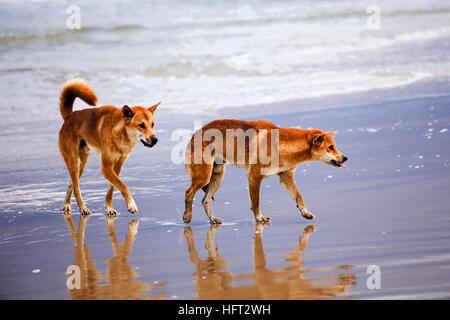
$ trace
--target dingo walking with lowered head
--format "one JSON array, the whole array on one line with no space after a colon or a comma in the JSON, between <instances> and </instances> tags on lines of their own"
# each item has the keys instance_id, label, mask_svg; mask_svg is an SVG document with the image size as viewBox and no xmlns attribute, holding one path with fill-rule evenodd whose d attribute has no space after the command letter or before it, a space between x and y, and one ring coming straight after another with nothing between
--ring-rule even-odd
<instances>
[{"instance_id":1,"label":"dingo walking with lowered head","mask_svg":"<svg viewBox=\"0 0 450 320\"><path fill-rule=\"evenodd\" d=\"M186 151L185 167L191 179L191 184L185 193L185 211L183 217L185 223L191 222L193 198L197 191L202 188L205 193L202 203L211 224L221 224L222 220L214 216L211 207L211 200L221 184L224 175L226 163L247 169L248 184L251 206L256 222L266 223L271 219L263 216L259 206L260 185L263 179L275 174L279 175L280 183L286 190L296 203L303 217L310 220L315 216L308 211L294 181L294 173L297 166L302 163L312 161L320 161L336 167L345 167L344 162L348 159L337 148L332 136L337 132L325 132L318 129L304 130L293 128L281 128L268 121L247 121L226 119L213 121L200 129L195 133L188 145Z\"/></svg>"}]
</instances>

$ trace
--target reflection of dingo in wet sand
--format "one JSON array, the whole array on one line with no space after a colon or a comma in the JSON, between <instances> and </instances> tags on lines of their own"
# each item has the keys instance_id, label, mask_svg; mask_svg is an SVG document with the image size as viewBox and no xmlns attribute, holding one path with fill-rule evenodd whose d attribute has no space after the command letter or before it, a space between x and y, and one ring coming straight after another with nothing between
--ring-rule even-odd
<instances>
[{"instance_id":1,"label":"reflection of dingo in wet sand","mask_svg":"<svg viewBox=\"0 0 450 320\"><path fill-rule=\"evenodd\" d=\"M218 250L214 246L214 233L217 226L212 225L207 234L205 247L208 252L208 259L201 260L195 247L193 232L190 227L186 227L184 232L191 262L196 266L196 281L197 299L300 299L319 299L336 297L345 292L355 283L353 274L341 274L305 279L303 275L320 272L325 272L352 268L346 265L329 268L309 269L302 269L303 263L301 256L306 247L309 236L316 229L312 226L307 226L300 237L297 249L287 253L286 261L290 264L282 269L267 269L262 240L262 233L264 226L256 223L253 241L254 272L249 274L234 275L227 271L227 264L226 259L218 254ZM235 285L239 281L254 281L253 284Z\"/></svg>"},{"instance_id":2,"label":"reflection of dingo in wet sand","mask_svg":"<svg viewBox=\"0 0 450 320\"><path fill-rule=\"evenodd\" d=\"M144 295L147 291L155 289L162 289L165 285L151 286L144 282L136 280L138 274L133 267L128 264L128 258L138 230L139 220L132 220L128 226L128 232L125 241L120 244L115 233L114 222L115 217L107 217L108 234L113 250L113 256L106 261L107 265L107 273L106 277L102 277L99 270L95 266L95 261L91 258L88 246L84 242L84 236L86 223L90 216L81 216L77 230L75 227L71 215L64 215L72 236L75 248L75 261L73 264L80 268L80 289L68 289L70 295L72 299L80 300L91 299L165 299L165 295L146 296Z\"/></svg>"}]
</instances>

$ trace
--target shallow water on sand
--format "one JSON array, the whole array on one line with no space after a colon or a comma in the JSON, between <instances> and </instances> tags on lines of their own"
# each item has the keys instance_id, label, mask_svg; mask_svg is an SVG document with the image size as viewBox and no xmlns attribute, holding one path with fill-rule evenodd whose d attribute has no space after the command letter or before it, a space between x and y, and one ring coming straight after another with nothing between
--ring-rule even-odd
<instances>
[{"instance_id":1,"label":"shallow water on sand","mask_svg":"<svg viewBox=\"0 0 450 320\"><path fill-rule=\"evenodd\" d=\"M107 182L99 175L99 157L92 156L80 183L85 200L93 215L87 219L78 215L75 202L73 216L64 216L59 211L69 178L57 151L56 138L43 139L57 131L58 123L49 123L47 128L37 125L37 134L42 138L43 151L20 157L5 158L1 166L0 215L0 298L63 299L322 299L407 298L450 298L450 202L449 197L450 159L449 142L450 116L448 95L417 99L390 101L374 104L310 112L297 112L270 115L266 119L282 126L318 127L327 130L339 130L335 139L340 150L349 155L348 169L337 169L317 163L299 166L294 177L308 207L317 217L309 222L301 218L295 205L274 177L264 180L261 189L261 210L273 220L269 226L254 225L249 207L245 171L228 166L222 187L216 195L212 210L225 221L219 229L208 225L198 194L195 203L192 223L186 227L181 218L188 179L183 167L170 161L172 147L178 142L170 140L170 133L177 128L191 129L194 117L175 122L162 114L158 124L160 142L151 151L139 145L126 162L121 176L132 192L140 210L138 215L127 214L121 194L115 193L114 204L120 215L114 220L106 218L103 213ZM366 284L369 265L378 265L381 271L381 289L369 290ZM77 265L81 271L81 289L67 289L67 267Z\"/></svg>"}]
</instances>

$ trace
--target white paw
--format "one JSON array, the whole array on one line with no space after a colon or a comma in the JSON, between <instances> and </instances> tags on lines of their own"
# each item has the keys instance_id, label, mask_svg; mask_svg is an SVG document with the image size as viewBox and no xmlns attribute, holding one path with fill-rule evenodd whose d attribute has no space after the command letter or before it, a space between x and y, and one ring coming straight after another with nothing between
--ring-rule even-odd
<instances>
[{"instance_id":1,"label":"white paw","mask_svg":"<svg viewBox=\"0 0 450 320\"><path fill-rule=\"evenodd\" d=\"M136 204L134 200L132 199L130 203L127 204L127 208L129 212L134 213L138 213L138 209Z\"/></svg>"}]
</instances>

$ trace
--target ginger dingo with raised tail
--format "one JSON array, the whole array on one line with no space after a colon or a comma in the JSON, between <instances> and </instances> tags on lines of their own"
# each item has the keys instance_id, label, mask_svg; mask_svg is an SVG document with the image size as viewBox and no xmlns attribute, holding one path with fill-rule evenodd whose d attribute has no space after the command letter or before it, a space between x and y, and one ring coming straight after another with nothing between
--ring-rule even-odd
<instances>
[{"instance_id":1,"label":"ginger dingo with raised tail","mask_svg":"<svg viewBox=\"0 0 450 320\"><path fill-rule=\"evenodd\" d=\"M71 178L71 182L68 187L65 201L62 210L66 213L71 213L71 196L73 192L82 215L88 215L92 212L86 207L82 197L79 185L79 181L92 148L101 156L101 173L110 182L106 197L106 213L112 215L117 214L112 205L112 199L114 188L118 189L125 199L128 210L132 213L138 213L138 208L127 187L118 176L122 166L134 147L140 142L147 147L153 147L158 141L154 132L154 122L153 115L160 102L149 108L137 106L133 107L125 106L118 108L110 105L73 111L73 103L76 98L80 98L89 105L96 106L97 98L94 92L83 79L76 79L66 82L62 88L60 96L60 111L64 121L59 134L59 148L63 159L67 166Z\"/></svg>"}]
</instances>

